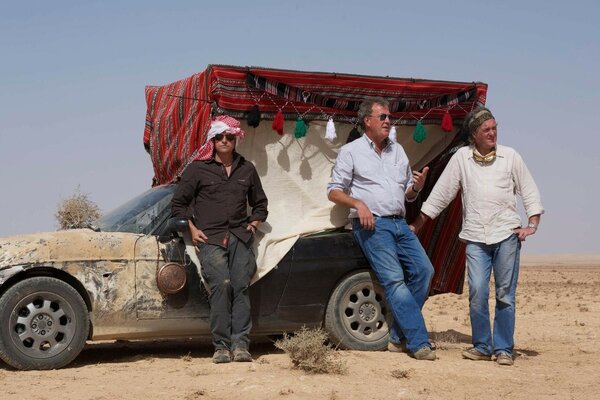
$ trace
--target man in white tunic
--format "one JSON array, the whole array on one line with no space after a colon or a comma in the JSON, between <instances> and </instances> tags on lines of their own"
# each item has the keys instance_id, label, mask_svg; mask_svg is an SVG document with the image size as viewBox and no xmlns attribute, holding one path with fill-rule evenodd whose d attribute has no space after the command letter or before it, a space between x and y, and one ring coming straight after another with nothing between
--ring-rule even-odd
<instances>
[{"instance_id":1,"label":"man in white tunic","mask_svg":"<svg viewBox=\"0 0 600 400\"><path fill-rule=\"evenodd\" d=\"M491 360L493 354L499 365L513 365L515 315L515 297L519 270L521 242L537 231L543 209L538 189L522 158L514 149L497 144L497 123L489 109L482 107L472 111L466 116L464 126L469 135L470 146L459 149L453 156L421 209L421 213L413 224L413 228L417 233L426 220L436 218L461 190L463 206L463 222L459 237L467 243L466 249L473 347L463 351L463 357L472 360ZM496 298L493 334L491 329L488 302L491 270L494 274ZM528 219L527 225L523 226L517 211L516 194L521 196Z\"/></svg>"}]
</instances>

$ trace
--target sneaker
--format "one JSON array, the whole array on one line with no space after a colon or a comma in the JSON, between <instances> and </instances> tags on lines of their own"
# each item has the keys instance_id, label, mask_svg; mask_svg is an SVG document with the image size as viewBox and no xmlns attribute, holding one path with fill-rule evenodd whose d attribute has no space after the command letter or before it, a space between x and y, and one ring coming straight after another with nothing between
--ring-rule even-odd
<instances>
[{"instance_id":1,"label":"sneaker","mask_svg":"<svg viewBox=\"0 0 600 400\"><path fill-rule=\"evenodd\" d=\"M463 351L462 354L463 358L469 359L472 360L479 360L490 361L491 359L491 355L487 355L481 352L474 347L468 349Z\"/></svg>"},{"instance_id":2,"label":"sneaker","mask_svg":"<svg viewBox=\"0 0 600 400\"><path fill-rule=\"evenodd\" d=\"M233 350L233 361L238 362L252 362L252 357L248 350L243 348L237 348Z\"/></svg>"},{"instance_id":3,"label":"sneaker","mask_svg":"<svg viewBox=\"0 0 600 400\"><path fill-rule=\"evenodd\" d=\"M435 351L430 348L429 346L425 346L416 351L412 356L416 359L419 360L428 360L433 361L437 359Z\"/></svg>"},{"instance_id":4,"label":"sneaker","mask_svg":"<svg viewBox=\"0 0 600 400\"><path fill-rule=\"evenodd\" d=\"M409 351L406 346L406 341L401 341L403 342L399 343L388 342L387 350L390 352L403 353L409 353Z\"/></svg>"},{"instance_id":5,"label":"sneaker","mask_svg":"<svg viewBox=\"0 0 600 400\"><path fill-rule=\"evenodd\" d=\"M225 349L217 349L214 353L212 360L213 360L213 363L218 364L223 363L227 363L231 362L231 356L229 350Z\"/></svg>"},{"instance_id":6,"label":"sneaker","mask_svg":"<svg viewBox=\"0 0 600 400\"><path fill-rule=\"evenodd\" d=\"M508 354L503 352L501 352L496 355L496 360L497 364L505 366L511 366L515 363L514 362L513 358Z\"/></svg>"}]
</instances>

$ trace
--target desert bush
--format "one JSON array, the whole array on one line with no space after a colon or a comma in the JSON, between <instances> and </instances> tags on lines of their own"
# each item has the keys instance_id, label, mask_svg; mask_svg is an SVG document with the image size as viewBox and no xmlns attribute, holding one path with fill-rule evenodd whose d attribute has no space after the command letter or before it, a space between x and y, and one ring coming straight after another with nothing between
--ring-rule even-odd
<instances>
[{"instance_id":1,"label":"desert bush","mask_svg":"<svg viewBox=\"0 0 600 400\"><path fill-rule=\"evenodd\" d=\"M343 374L347 373L347 368L344 362L338 359L334 349L330 344L326 344L328 338L326 332L321 329L309 329L305 327L291 335L285 334L283 338L276 341L275 346L287 353L293 363L294 367L310 373L335 374Z\"/></svg>"},{"instance_id":2,"label":"desert bush","mask_svg":"<svg viewBox=\"0 0 600 400\"><path fill-rule=\"evenodd\" d=\"M413 370L410 369L406 370L398 369L396 369L391 371L391 376L397 379L407 379L410 377L411 373Z\"/></svg>"},{"instance_id":3,"label":"desert bush","mask_svg":"<svg viewBox=\"0 0 600 400\"><path fill-rule=\"evenodd\" d=\"M99 208L93 201L89 199L88 194L83 193L77 188L76 192L70 197L60 201L57 207L55 218L57 219L59 230L84 228L96 221L101 215Z\"/></svg>"}]
</instances>

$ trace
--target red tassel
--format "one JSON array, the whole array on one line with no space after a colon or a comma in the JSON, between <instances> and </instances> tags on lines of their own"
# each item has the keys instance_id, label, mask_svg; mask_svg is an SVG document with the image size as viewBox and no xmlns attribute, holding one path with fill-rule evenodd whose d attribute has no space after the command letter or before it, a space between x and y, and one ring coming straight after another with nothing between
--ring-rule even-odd
<instances>
[{"instance_id":1,"label":"red tassel","mask_svg":"<svg viewBox=\"0 0 600 400\"><path fill-rule=\"evenodd\" d=\"M284 125L284 118L283 114L281 110L279 110L276 114L273 121L272 125L272 129L276 131L279 135L283 135Z\"/></svg>"},{"instance_id":2,"label":"red tassel","mask_svg":"<svg viewBox=\"0 0 600 400\"><path fill-rule=\"evenodd\" d=\"M450 132L454 129L453 124L452 118L448 110L447 110L443 116L442 120L441 125L442 130L446 132Z\"/></svg>"}]
</instances>

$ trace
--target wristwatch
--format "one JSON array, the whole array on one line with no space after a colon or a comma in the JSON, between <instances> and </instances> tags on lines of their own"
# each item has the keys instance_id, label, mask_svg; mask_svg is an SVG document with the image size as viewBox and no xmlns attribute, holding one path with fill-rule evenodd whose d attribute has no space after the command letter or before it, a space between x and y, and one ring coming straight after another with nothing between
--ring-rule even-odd
<instances>
[{"instance_id":1,"label":"wristwatch","mask_svg":"<svg viewBox=\"0 0 600 400\"><path fill-rule=\"evenodd\" d=\"M527 227L530 228L535 228L533 229L537 230L538 226L539 225L531 222L529 223L528 223Z\"/></svg>"}]
</instances>

